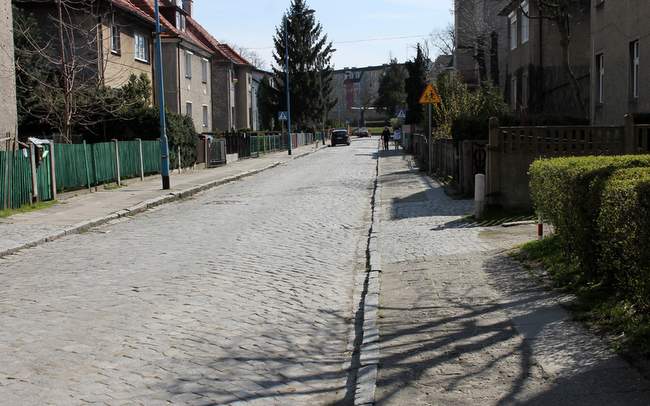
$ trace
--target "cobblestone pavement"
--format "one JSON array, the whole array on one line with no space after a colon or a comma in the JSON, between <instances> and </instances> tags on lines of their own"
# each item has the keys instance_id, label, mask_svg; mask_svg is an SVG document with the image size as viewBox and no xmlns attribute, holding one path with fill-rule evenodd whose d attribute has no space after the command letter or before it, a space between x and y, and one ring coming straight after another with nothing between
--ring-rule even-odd
<instances>
[{"instance_id":1,"label":"cobblestone pavement","mask_svg":"<svg viewBox=\"0 0 650 406\"><path fill-rule=\"evenodd\" d=\"M102 217L136 205L144 201L167 194L198 186L204 183L237 175L248 171L260 169L277 162L285 162L291 159L284 151L260 156L259 158L242 160L223 166L207 170L187 171L180 175L173 171L171 181L172 187L171 191L161 191L160 186L160 176L147 177L143 183L138 179L125 179L122 188L106 190L101 186L93 193L87 193L83 190L59 195L59 203L49 208L0 219L0 252L7 250L62 231L78 223ZM301 146L295 150L295 155L306 153L314 150L314 146Z\"/></svg>"},{"instance_id":2,"label":"cobblestone pavement","mask_svg":"<svg viewBox=\"0 0 650 406\"><path fill-rule=\"evenodd\" d=\"M408 157L391 151L380 158L380 196L382 215L379 244L383 260L380 302L380 362L376 396L379 405L632 405L650 405L650 386L635 370L608 350L602 342L582 329L560 305L566 298L540 288L535 280L504 253L505 249L534 238L535 227L479 227L461 220L464 215L471 212L471 202L452 200L446 196L440 186L410 169Z\"/></svg>"},{"instance_id":3,"label":"cobblestone pavement","mask_svg":"<svg viewBox=\"0 0 650 406\"><path fill-rule=\"evenodd\" d=\"M354 304L352 298L355 272L364 269L372 183L374 179L376 140L354 141L351 147L330 148L241 181L214 189L189 200L173 204L78 235L71 236L0 259L0 404L14 405L127 404L206 404L311 405L349 401L348 373Z\"/></svg>"}]
</instances>

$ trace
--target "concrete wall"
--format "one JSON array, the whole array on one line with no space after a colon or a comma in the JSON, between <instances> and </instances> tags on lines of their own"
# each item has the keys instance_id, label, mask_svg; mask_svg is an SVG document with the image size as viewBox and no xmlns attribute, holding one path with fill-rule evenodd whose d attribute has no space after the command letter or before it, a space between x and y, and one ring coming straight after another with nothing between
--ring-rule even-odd
<instances>
[{"instance_id":1,"label":"concrete wall","mask_svg":"<svg viewBox=\"0 0 650 406\"><path fill-rule=\"evenodd\" d=\"M237 84L235 88L236 94L235 99L237 128L242 129L252 128L251 112L252 102L252 68L248 67L239 67L236 69L237 79Z\"/></svg>"},{"instance_id":2,"label":"concrete wall","mask_svg":"<svg viewBox=\"0 0 650 406\"><path fill-rule=\"evenodd\" d=\"M182 113L179 98L179 51L177 41L173 40L163 41L162 48L163 77L165 97L165 106L168 111L178 114Z\"/></svg>"},{"instance_id":3,"label":"concrete wall","mask_svg":"<svg viewBox=\"0 0 650 406\"><path fill-rule=\"evenodd\" d=\"M2 96L0 99L0 139L5 138L8 132L13 137L16 131L17 114L16 108L15 70L14 57L12 12L10 0L0 0L0 89L2 89ZM0 148L4 148L4 142L0 142Z\"/></svg>"},{"instance_id":4,"label":"concrete wall","mask_svg":"<svg viewBox=\"0 0 650 406\"><path fill-rule=\"evenodd\" d=\"M211 78L210 70L211 66L208 56L197 52L197 50L181 46L178 47L179 65L179 91L180 109L182 114L186 114L186 107L187 103L192 103L192 116L195 125L196 131L200 133L212 131L212 120L211 109L212 103L210 82ZM208 70L207 81L202 81L202 60L207 63ZM191 55L191 75L187 75L185 59L187 55ZM207 122L203 123L203 109L204 105L208 109Z\"/></svg>"},{"instance_id":5,"label":"concrete wall","mask_svg":"<svg viewBox=\"0 0 650 406\"><path fill-rule=\"evenodd\" d=\"M212 108L213 128L216 131L226 131L234 128L234 122L232 121L233 111L232 111L234 96L232 78L233 71L231 63L212 61L212 78L211 82L212 90L212 98L213 104Z\"/></svg>"},{"instance_id":6,"label":"concrete wall","mask_svg":"<svg viewBox=\"0 0 650 406\"><path fill-rule=\"evenodd\" d=\"M120 12L116 12L113 17L103 18L101 28L101 49L103 50L104 70L104 83L108 86L115 87L119 87L125 84L128 80L131 74L139 75L144 74L152 80L153 68L153 39L151 33L154 28L141 20L127 16ZM140 61L135 58L135 33L144 35L149 40L149 51L148 62ZM112 24L118 25L120 29L120 42L121 48L119 53L111 51L111 28Z\"/></svg>"},{"instance_id":7,"label":"concrete wall","mask_svg":"<svg viewBox=\"0 0 650 406\"><path fill-rule=\"evenodd\" d=\"M618 125L623 123L623 118L626 113L650 112L650 39L650 25L647 17L650 13L650 3L646 0L619 0L615 2L606 1L599 5L597 0L592 0L591 14L592 18L591 25L592 46L591 65L593 73L591 83L592 100L591 107L591 116L594 124L603 125ZM640 59L639 97L635 99L631 91L630 43L639 39ZM595 64L596 54L604 54L605 77L604 82L604 104L599 104L596 95L596 82L598 75Z\"/></svg>"}]
</instances>

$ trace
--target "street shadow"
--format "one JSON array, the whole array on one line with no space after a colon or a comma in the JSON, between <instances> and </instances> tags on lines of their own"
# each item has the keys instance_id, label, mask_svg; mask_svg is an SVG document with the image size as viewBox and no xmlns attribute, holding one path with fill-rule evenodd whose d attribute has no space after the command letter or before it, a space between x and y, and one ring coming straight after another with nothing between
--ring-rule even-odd
<instances>
[{"instance_id":1,"label":"street shadow","mask_svg":"<svg viewBox=\"0 0 650 406\"><path fill-rule=\"evenodd\" d=\"M296 326L297 330L280 334L270 321L268 326L257 333L255 343L233 337L229 345L224 346L222 338L214 342L204 339L200 344L211 346L222 355L207 360L198 358L185 360L196 370L178 375L175 380L163 388L171 396L200 396L206 405L226 405L235 403L274 404L314 404L347 406L354 403L354 376L351 372L350 355L344 348L334 347L333 343L341 343L341 332L330 329L321 322L305 316L293 315L282 323ZM347 325L355 322L337 312L322 309L318 312L323 318L332 321L343 322Z\"/></svg>"},{"instance_id":2,"label":"street shadow","mask_svg":"<svg viewBox=\"0 0 650 406\"><path fill-rule=\"evenodd\" d=\"M404 397L414 404L454 405L458 404L505 405L648 405L650 401L650 385L633 372L623 373L617 358L607 354L597 339L580 342L580 348L567 348L564 326L567 321L558 310L555 294L538 288L518 265L505 255L497 255L484 260L483 269L489 277L489 286L501 292L506 301L496 301L487 297L479 300L469 292L445 299L443 305L429 306L408 306L407 302L398 307L380 306L380 325L381 339L377 404L404 404ZM566 366L559 375L543 370L535 356L550 358L555 365Z\"/></svg>"}]
</instances>

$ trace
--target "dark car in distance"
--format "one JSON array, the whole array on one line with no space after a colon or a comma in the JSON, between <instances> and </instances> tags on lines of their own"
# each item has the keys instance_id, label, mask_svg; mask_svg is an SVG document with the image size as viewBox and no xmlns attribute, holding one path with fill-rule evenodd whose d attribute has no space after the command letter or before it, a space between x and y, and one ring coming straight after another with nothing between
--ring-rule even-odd
<instances>
[{"instance_id":1,"label":"dark car in distance","mask_svg":"<svg viewBox=\"0 0 650 406\"><path fill-rule=\"evenodd\" d=\"M369 137L371 136L369 131L368 128L363 127L358 129L357 128L356 135L361 138L364 137Z\"/></svg>"},{"instance_id":2,"label":"dark car in distance","mask_svg":"<svg viewBox=\"0 0 650 406\"><path fill-rule=\"evenodd\" d=\"M335 146L341 144L350 145L350 137L347 130L345 129L337 129L332 131L331 138L331 146Z\"/></svg>"}]
</instances>

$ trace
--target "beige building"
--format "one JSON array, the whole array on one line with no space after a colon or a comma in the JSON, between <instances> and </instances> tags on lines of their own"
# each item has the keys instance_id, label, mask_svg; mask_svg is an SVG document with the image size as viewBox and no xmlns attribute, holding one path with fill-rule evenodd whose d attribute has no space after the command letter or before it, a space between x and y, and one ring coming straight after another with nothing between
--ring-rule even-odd
<instances>
[{"instance_id":1,"label":"beige building","mask_svg":"<svg viewBox=\"0 0 650 406\"><path fill-rule=\"evenodd\" d=\"M618 125L623 124L625 113L650 113L650 64L644 63L650 53L650 25L647 20L650 13L650 3L646 0L591 0L591 37L592 43L589 49L594 51L591 57L591 101L591 117L594 124Z\"/></svg>"},{"instance_id":2,"label":"beige building","mask_svg":"<svg viewBox=\"0 0 650 406\"><path fill-rule=\"evenodd\" d=\"M125 84L131 75L139 76L143 74L153 81L153 38L152 34L155 29L154 19L136 7L128 0L111 0L109 9L101 15L99 39L100 58L99 62L101 66L100 75L105 85L112 87L119 87Z\"/></svg>"},{"instance_id":3,"label":"beige building","mask_svg":"<svg viewBox=\"0 0 650 406\"><path fill-rule=\"evenodd\" d=\"M12 9L10 0L0 0L0 89L2 89L2 96L0 99L0 149L4 148L6 144L3 139L16 136L17 119L16 102L15 71L13 37Z\"/></svg>"}]
</instances>

